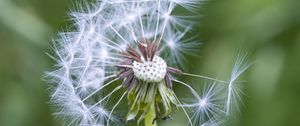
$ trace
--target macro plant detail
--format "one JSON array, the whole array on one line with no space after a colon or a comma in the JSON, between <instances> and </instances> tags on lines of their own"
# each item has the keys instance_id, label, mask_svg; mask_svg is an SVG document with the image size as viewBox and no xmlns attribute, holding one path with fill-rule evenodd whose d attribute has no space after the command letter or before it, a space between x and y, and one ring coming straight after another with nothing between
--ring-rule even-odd
<instances>
[{"instance_id":1,"label":"macro plant detail","mask_svg":"<svg viewBox=\"0 0 300 126\"><path fill-rule=\"evenodd\" d=\"M194 53L200 43L189 38L185 39L185 34L191 30L193 22L189 21L189 16L178 16L174 14L173 10L178 7L183 9L188 12L194 12L202 1L195 0L102 0L91 4L83 2L78 8L78 11L70 13L74 24L71 31L60 33L60 38L54 46L56 54L54 58L57 62L55 70L47 73L50 82L53 83L51 102L59 108L57 115L63 117L64 125L88 125L92 126L113 125L122 125L135 120L138 126L142 120L145 126L157 126L157 120L163 120L171 118L174 109L180 108L187 118L187 124L193 126L221 125L225 123L227 118L232 112L232 110L241 98L239 89L236 82L239 76L250 66L247 55L239 54L236 60L229 80L225 81L206 76L188 73L184 69L180 69L186 60L185 55ZM208 85L203 92L197 90L190 85L176 78L178 76L188 76L207 80ZM173 89L176 84L181 85L187 88L192 97L190 101L184 102L178 97ZM116 102L112 104L110 100L118 92L122 92ZM118 106L125 106L128 108L127 112L122 111L117 112ZM115 86L111 91L106 92L107 88Z\"/></svg>"},{"instance_id":2,"label":"macro plant detail","mask_svg":"<svg viewBox=\"0 0 300 126\"><path fill-rule=\"evenodd\" d=\"M178 74L183 73L179 70L171 67L167 67L166 62L160 57L156 55L156 50L159 49L160 40L159 38L159 42L151 42L151 40L148 40L147 44L144 42L138 42L137 44L139 49L139 53L130 46L128 46L127 53L124 54L125 60L118 65L117 66L121 68L121 72L117 75L119 79L124 79L122 86L127 88L128 92L128 99L130 106L130 110L126 119L126 120L132 120L138 113L140 109L143 113L142 118L148 113L152 106L150 105L154 105L162 104L162 108L157 107L156 111L163 117L167 117L171 113L171 109L170 102L176 104L178 103L172 90L172 78L171 73ZM157 117L153 117L152 121Z\"/></svg>"}]
</instances>

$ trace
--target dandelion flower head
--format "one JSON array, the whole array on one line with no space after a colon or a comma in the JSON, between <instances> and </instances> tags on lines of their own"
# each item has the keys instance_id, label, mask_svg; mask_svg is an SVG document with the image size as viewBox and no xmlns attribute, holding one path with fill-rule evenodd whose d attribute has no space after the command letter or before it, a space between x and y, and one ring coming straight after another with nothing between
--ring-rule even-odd
<instances>
[{"instance_id":1,"label":"dandelion flower head","mask_svg":"<svg viewBox=\"0 0 300 126\"><path fill-rule=\"evenodd\" d=\"M57 41L54 45L56 56L53 56L57 63L54 71L46 73L52 83L51 102L60 108L55 114L63 118L64 125L96 126L125 124L131 121L135 121L139 124L144 119L146 124L157 125L157 120L170 118L174 109L178 108L182 110L187 118L187 125L220 125L227 120L224 119L231 113L232 105L239 98L239 93L235 83L237 79L249 66L246 56L242 55L238 57L232 71L229 81L223 81L210 77L189 73L183 69L179 69L185 67L186 55L191 54L197 50L197 46L199 42L192 39L186 39L185 36L193 27L193 22L189 20L189 16L179 15L175 15L174 9L178 7L192 13L197 9L201 1L197 0L101 0L94 3L89 3L83 2L79 4L77 10L70 13L73 23L69 31L61 32ZM178 76L188 76L205 79L211 82L208 87L202 92L195 89L190 85L176 78ZM184 103L179 99L173 89L176 84L185 86L193 96L193 101ZM226 95L220 99L217 94L223 90ZM118 97L114 104L109 104L111 97ZM125 106L126 112L116 110L121 106ZM222 83L223 88L216 88L217 83ZM121 91L121 95L113 95ZM108 87L113 87L113 89L108 91Z\"/></svg>"}]
</instances>

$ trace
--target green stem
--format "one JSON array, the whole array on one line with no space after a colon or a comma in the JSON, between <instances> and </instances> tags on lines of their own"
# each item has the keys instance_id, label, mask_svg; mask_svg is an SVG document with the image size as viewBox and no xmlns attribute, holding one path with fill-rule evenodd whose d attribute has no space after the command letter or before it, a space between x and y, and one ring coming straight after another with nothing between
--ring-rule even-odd
<instances>
[{"instance_id":1,"label":"green stem","mask_svg":"<svg viewBox=\"0 0 300 126\"><path fill-rule=\"evenodd\" d=\"M151 104L150 109L147 114L146 114L144 119L145 121L145 126L157 126L156 120L155 122L154 120L156 117L155 107L155 103L154 100Z\"/></svg>"}]
</instances>

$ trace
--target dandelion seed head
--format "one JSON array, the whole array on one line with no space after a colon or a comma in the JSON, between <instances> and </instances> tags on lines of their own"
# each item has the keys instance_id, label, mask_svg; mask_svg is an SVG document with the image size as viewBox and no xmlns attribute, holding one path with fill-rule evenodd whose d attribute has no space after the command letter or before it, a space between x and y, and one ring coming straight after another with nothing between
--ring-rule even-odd
<instances>
[{"instance_id":1,"label":"dandelion seed head","mask_svg":"<svg viewBox=\"0 0 300 126\"><path fill-rule=\"evenodd\" d=\"M184 73L184 69L176 68L179 66L186 66L186 55L197 55L196 51L200 41L194 41L192 37L185 36L193 26L192 22L188 20L187 16L177 15L172 11L177 7L181 7L189 12L193 12L197 7L201 0L101 0L91 4L84 1L77 5L77 10L70 13L73 24L70 29L59 34L59 39L55 40L53 48L56 56L53 56L56 62L55 69L51 72L47 72L48 80L53 83L51 93L51 103L59 109L56 115L63 118L65 121L66 125L92 126L117 125L123 125L118 116L118 112L115 112L117 107L122 104L123 99L127 95L127 103L129 109L125 118L125 123L138 117L141 121L149 109L150 104L156 102L155 110L163 117L169 117L172 112L172 105L177 106L181 106L186 115L190 125L194 125L184 107L193 108L195 111L191 114L193 119L200 119L202 123L193 122L197 124L217 124L217 119L222 112L214 97L217 91L213 91L213 87L209 88L204 95L200 95L187 84L183 84L193 91L191 92L196 98L193 104L183 106L173 90L174 82L182 82L175 79L176 76L189 75ZM230 106L234 90L231 90L238 77L247 67L239 65L235 66L229 83L228 106ZM123 88L127 89L117 100L113 106L107 104L113 94L120 91ZM123 82L107 93L102 91L119 80ZM206 79L212 79L207 76Z\"/></svg>"},{"instance_id":2,"label":"dandelion seed head","mask_svg":"<svg viewBox=\"0 0 300 126\"><path fill-rule=\"evenodd\" d=\"M134 61L133 64L133 69L134 75L139 79L148 82L160 82L165 76L167 72L167 67L166 63L162 58L158 56L154 56L153 61L149 61L141 63Z\"/></svg>"}]
</instances>

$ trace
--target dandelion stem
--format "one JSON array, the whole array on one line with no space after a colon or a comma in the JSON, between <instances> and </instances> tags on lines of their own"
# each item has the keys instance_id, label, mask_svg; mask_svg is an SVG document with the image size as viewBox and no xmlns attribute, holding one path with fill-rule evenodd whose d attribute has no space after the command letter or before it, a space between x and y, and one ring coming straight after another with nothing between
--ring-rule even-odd
<instances>
[{"instance_id":1,"label":"dandelion stem","mask_svg":"<svg viewBox=\"0 0 300 126\"><path fill-rule=\"evenodd\" d=\"M145 121L144 119L145 123L145 126L157 126L157 124L155 120L156 116L155 107L155 103L154 100L151 104L150 109L148 112L145 116Z\"/></svg>"}]
</instances>

